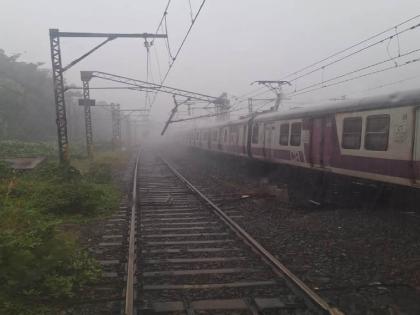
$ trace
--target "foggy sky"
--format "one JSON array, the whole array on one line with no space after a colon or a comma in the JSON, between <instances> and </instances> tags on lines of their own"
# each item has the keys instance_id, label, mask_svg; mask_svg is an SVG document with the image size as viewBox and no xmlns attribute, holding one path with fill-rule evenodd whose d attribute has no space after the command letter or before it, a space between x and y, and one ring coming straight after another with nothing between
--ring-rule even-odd
<instances>
[{"instance_id":1,"label":"foggy sky","mask_svg":"<svg viewBox=\"0 0 420 315\"><path fill-rule=\"evenodd\" d=\"M254 88L249 85L254 80L278 79L292 71L318 60L336 51L420 13L420 0L360 0L354 1L334 0L253 0L208 0L205 5L180 55L165 84L218 97L224 91L234 95L240 95ZM58 28L62 31L153 33L161 17L167 0L140 1L128 0L71 0L0 0L0 46L7 54L22 53L22 60L45 63L44 67L51 67L48 28ZM146 52L141 39L116 39L65 74L66 81L80 86L80 70L97 70L146 80ZM188 0L172 0L168 13L168 31L171 48L175 52L188 27L190 20ZM405 77L419 72L420 68L417 64L410 68L331 89L324 91L318 95L331 97ZM127 91L93 91L90 97L120 104L126 108L143 107L145 94ZM62 39L63 65L82 54L101 41L93 39ZM170 96L160 95L154 107L154 115L161 119L166 118L172 105ZM162 74L166 72L168 64L168 56L163 40L157 39L154 44L159 57ZM382 47L357 60L362 65L385 58L387 54ZM326 69L324 76L336 74L351 68L356 61L335 69ZM402 48L411 48L418 41L420 30L413 38L402 39ZM155 81L159 79L155 53L152 57L152 70ZM195 13L202 0L191 0ZM94 82L91 86L109 86L106 81ZM407 84L410 88L419 84L418 80ZM310 100L315 94L304 98ZM395 45L391 42L391 50Z\"/></svg>"}]
</instances>

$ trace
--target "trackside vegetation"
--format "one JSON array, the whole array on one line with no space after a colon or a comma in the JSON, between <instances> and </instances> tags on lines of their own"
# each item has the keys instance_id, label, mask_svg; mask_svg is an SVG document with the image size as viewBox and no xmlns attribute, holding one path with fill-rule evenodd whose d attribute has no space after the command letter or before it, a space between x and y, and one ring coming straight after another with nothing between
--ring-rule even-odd
<instances>
[{"instance_id":1,"label":"trackside vegetation","mask_svg":"<svg viewBox=\"0 0 420 315\"><path fill-rule=\"evenodd\" d=\"M125 162L114 154L102 154L92 162L79 159L78 164L82 165L83 172L73 166L61 167L54 161L46 162L40 167L31 171L20 172L11 170L5 162L0 163L0 314L58 314L67 305L78 298L78 294L83 287L100 279L101 271L96 261L88 255L87 251L80 247L73 231L66 230L67 224L80 225L94 219L106 216L119 206L120 193L113 179L112 173ZM41 144L30 149L49 155L49 146ZM19 150L33 146L27 143L15 146Z\"/></svg>"}]
</instances>

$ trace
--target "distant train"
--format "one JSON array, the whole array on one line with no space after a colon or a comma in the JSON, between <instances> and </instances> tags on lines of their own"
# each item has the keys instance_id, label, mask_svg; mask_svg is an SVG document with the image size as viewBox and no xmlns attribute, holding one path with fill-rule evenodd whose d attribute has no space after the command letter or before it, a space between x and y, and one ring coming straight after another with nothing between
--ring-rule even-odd
<instances>
[{"instance_id":1,"label":"distant train","mask_svg":"<svg viewBox=\"0 0 420 315\"><path fill-rule=\"evenodd\" d=\"M283 164L333 174L343 175L370 180L419 188L420 184L420 90L401 92L383 96L344 101L317 106L257 114L241 119L190 130L182 134L183 140L188 146L278 164Z\"/></svg>"}]
</instances>

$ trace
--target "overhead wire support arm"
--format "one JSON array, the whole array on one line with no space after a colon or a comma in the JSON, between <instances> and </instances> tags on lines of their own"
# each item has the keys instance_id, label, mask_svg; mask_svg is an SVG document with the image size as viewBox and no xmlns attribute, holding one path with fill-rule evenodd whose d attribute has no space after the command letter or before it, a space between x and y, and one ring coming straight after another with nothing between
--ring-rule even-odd
<instances>
[{"instance_id":1,"label":"overhead wire support arm","mask_svg":"<svg viewBox=\"0 0 420 315\"><path fill-rule=\"evenodd\" d=\"M211 96L199 93L189 91L172 87L162 85L153 83L131 78L113 74L97 71L85 71L90 73L92 77L93 77L128 85L146 90L156 90L160 92L183 97L191 99L204 101L210 103L215 103L215 104L219 101L218 97Z\"/></svg>"},{"instance_id":2,"label":"overhead wire support arm","mask_svg":"<svg viewBox=\"0 0 420 315\"><path fill-rule=\"evenodd\" d=\"M96 37L97 38L166 38L166 34L162 34L142 33L100 33L80 32L58 32L58 36L63 37L67 37L92 38Z\"/></svg>"},{"instance_id":3,"label":"overhead wire support arm","mask_svg":"<svg viewBox=\"0 0 420 315\"><path fill-rule=\"evenodd\" d=\"M108 38L104 41L98 45L93 48L89 51L78 58L69 63L67 66L63 67L63 72L67 71L69 69L87 57L110 41L116 38L114 37L113 37Z\"/></svg>"}]
</instances>

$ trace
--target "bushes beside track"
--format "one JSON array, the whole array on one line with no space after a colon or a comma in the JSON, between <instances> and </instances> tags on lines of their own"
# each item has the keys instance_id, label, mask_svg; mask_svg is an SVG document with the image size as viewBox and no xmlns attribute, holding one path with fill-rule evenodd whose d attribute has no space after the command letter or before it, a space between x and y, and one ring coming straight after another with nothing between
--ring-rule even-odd
<instances>
[{"instance_id":1,"label":"bushes beside track","mask_svg":"<svg viewBox=\"0 0 420 315\"><path fill-rule=\"evenodd\" d=\"M87 283L100 279L100 269L96 262L83 250L78 246L76 237L66 230L66 223L81 223L111 213L113 209L117 209L120 197L119 191L112 181L114 168L122 159L116 158L100 158L95 163L85 162L86 166L84 174L72 166L61 168L55 163L48 163L36 170L20 173L11 170L4 164L0 164L0 314L57 314L67 302L77 297L80 289Z\"/></svg>"}]
</instances>

